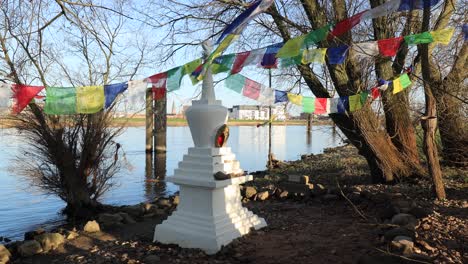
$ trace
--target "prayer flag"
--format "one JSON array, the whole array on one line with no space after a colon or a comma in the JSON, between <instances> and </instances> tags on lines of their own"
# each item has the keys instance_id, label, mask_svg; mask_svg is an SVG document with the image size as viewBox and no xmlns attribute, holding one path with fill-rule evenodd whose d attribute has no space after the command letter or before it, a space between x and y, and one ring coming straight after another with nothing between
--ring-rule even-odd
<instances>
[{"instance_id":1,"label":"prayer flag","mask_svg":"<svg viewBox=\"0 0 468 264\"><path fill-rule=\"evenodd\" d=\"M259 48L261 49L257 49L250 52L250 54L246 60L244 64L244 66L257 65L259 65L266 51L266 48Z\"/></svg>"},{"instance_id":2,"label":"prayer flag","mask_svg":"<svg viewBox=\"0 0 468 264\"><path fill-rule=\"evenodd\" d=\"M145 85L145 90L148 82L150 84L152 88L166 88L166 84L168 75L168 72L163 72L151 76L147 78L145 82L140 85Z\"/></svg>"},{"instance_id":3,"label":"prayer flag","mask_svg":"<svg viewBox=\"0 0 468 264\"><path fill-rule=\"evenodd\" d=\"M429 7L433 6L439 2L439 0L401 0L400 5L398 9L398 11L409 11L418 9L421 10L425 7Z\"/></svg>"},{"instance_id":4,"label":"prayer flag","mask_svg":"<svg viewBox=\"0 0 468 264\"><path fill-rule=\"evenodd\" d=\"M98 112L103 109L105 103L104 86L85 86L81 87L76 87L76 109L77 113L84 114L93 114Z\"/></svg>"},{"instance_id":5,"label":"prayer flag","mask_svg":"<svg viewBox=\"0 0 468 264\"><path fill-rule=\"evenodd\" d=\"M390 0L381 5L375 7L371 9L364 13L361 19L363 20L372 19L388 15L393 12L397 11L400 5L401 0Z\"/></svg>"},{"instance_id":6,"label":"prayer flag","mask_svg":"<svg viewBox=\"0 0 468 264\"><path fill-rule=\"evenodd\" d=\"M11 104L11 100L13 96L12 84L2 83L0 81L0 111L4 110L5 109L9 109Z\"/></svg>"},{"instance_id":7,"label":"prayer flag","mask_svg":"<svg viewBox=\"0 0 468 264\"><path fill-rule=\"evenodd\" d=\"M302 100L303 112L306 113L314 113L315 109L315 98L311 97L308 97L304 96Z\"/></svg>"},{"instance_id":8,"label":"prayer flag","mask_svg":"<svg viewBox=\"0 0 468 264\"><path fill-rule=\"evenodd\" d=\"M287 58L280 58L280 67L282 68L286 68L298 65L299 64L301 64L302 56L302 54L299 55L295 57Z\"/></svg>"},{"instance_id":9,"label":"prayer flag","mask_svg":"<svg viewBox=\"0 0 468 264\"><path fill-rule=\"evenodd\" d=\"M305 36L304 42L302 47L308 48L312 45L316 44L326 39L330 31L333 26L333 24L329 24L310 32L307 34Z\"/></svg>"},{"instance_id":10,"label":"prayer flag","mask_svg":"<svg viewBox=\"0 0 468 264\"><path fill-rule=\"evenodd\" d=\"M219 57L215 59L213 64L212 67L212 72L213 74L217 74L222 72L226 72L230 71L233 65L235 58L235 54L227 54L229 55L224 55Z\"/></svg>"},{"instance_id":11,"label":"prayer flag","mask_svg":"<svg viewBox=\"0 0 468 264\"><path fill-rule=\"evenodd\" d=\"M281 58L288 58L298 56L300 53L300 51L303 46L306 36L307 35L302 35L288 40L278 52L276 56L276 57Z\"/></svg>"},{"instance_id":12,"label":"prayer flag","mask_svg":"<svg viewBox=\"0 0 468 264\"><path fill-rule=\"evenodd\" d=\"M464 34L464 41L467 41L468 39L468 24L464 24L462 30Z\"/></svg>"},{"instance_id":13,"label":"prayer flag","mask_svg":"<svg viewBox=\"0 0 468 264\"><path fill-rule=\"evenodd\" d=\"M404 89L411 85L411 81L407 73L403 74L402 74L399 79L400 79L400 83L403 89Z\"/></svg>"},{"instance_id":14,"label":"prayer flag","mask_svg":"<svg viewBox=\"0 0 468 264\"><path fill-rule=\"evenodd\" d=\"M104 86L105 104L105 108L109 108L112 104L118 95L124 92L128 88L128 84L126 83L116 83L118 84L114 84L106 85Z\"/></svg>"},{"instance_id":15,"label":"prayer flag","mask_svg":"<svg viewBox=\"0 0 468 264\"><path fill-rule=\"evenodd\" d=\"M353 112L362 108L361 98L360 94L356 94L356 95L349 96L349 108L350 112Z\"/></svg>"},{"instance_id":16,"label":"prayer flag","mask_svg":"<svg viewBox=\"0 0 468 264\"><path fill-rule=\"evenodd\" d=\"M327 113L327 103L329 98L316 98L315 101L315 109L314 113L317 114L323 114Z\"/></svg>"},{"instance_id":17,"label":"prayer flag","mask_svg":"<svg viewBox=\"0 0 468 264\"><path fill-rule=\"evenodd\" d=\"M302 95L293 94L291 93L287 93L288 101L292 103L293 104L300 106L302 105L303 97Z\"/></svg>"},{"instance_id":18,"label":"prayer flag","mask_svg":"<svg viewBox=\"0 0 468 264\"><path fill-rule=\"evenodd\" d=\"M349 31L355 26L360 23L362 15L367 11L363 11L348 18L342 21L338 22L330 33L328 37L328 39L332 39L333 37L337 37Z\"/></svg>"},{"instance_id":19,"label":"prayer flag","mask_svg":"<svg viewBox=\"0 0 468 264\"><path fill-rule=\"evenodd\" d=\"M163 99L166 95L166 88L153 88L155 87L152 88L153 98L155 100L159 100Z\"/></svg>"},{"instance_id":20,"label":"prayer flag","mask_svg":"<svg viewBox=\"0 0 468 264\"><path fill-rule=\"evenodd\" d=\"M250 51L246 51L246 52L237 53L235 58L231 72L231 74L236 74L242 71L244 64L249 56L250 55Z\"/></svg>"},{"instance_id":21,"label":"prayer flag","mask_svg":"<svg viewBox=\"0 0 468 264\"><path fill-rule=\"evenodd\" d=\"M226 77L225 84L226 88L230 89L240 94L241 93L246 81L246 77L240 74L234 74L236 75L232 75L227 78Z\"/></svg>"},{"instance_id":22,"label":"prayer flag","mask_svg":"<svg viewBox=\"0 0 468 264\"><path fill-rule=\"evenodd\" d=\"M307 64L312 62L325 63L325 56L327 49L325 48L320 48L316 49L305 49L303 52L302 60L300 61L304 64Z\"/></svg>"},{"instance_id":23,"label":"prayer flag","mask_svg":"<svg viewBox=\"0 0 468 264\"><path fill-rule=\"evenodd\" d=\"M287 102L288 100L287 92L278 90L275 90L275 100L274 104L275 103Z\"/></svg>"},{"instance_id":24,"label":"prayer flag","mask_svg":"<svg viewBox=\"0 0 468 264\"><path fill-rule=\"evenodd\" d=\"M130 104L130 107L135 108L135 107L139 109L140 108L144 107L146 104L146 91L148 86L147 79L149 78L142 80L132 80L128 82L128 88L127 99ZM153 78L149 77L151 81L151 79ZM157 83L159 82L154 82Z\"/></svg>"},{"instance_id":25,"label":"prayer flag","mask_svg":"<svg viewBox=\"0 0 468 264\"><path fill-rule=\"evenodd\" d=\"M275 101L275 91L269 87L265 86L262 85L261 88L260 94L257 100L263 104L266 105L273 105Z\"/></svg>"},{"instance_id":26,"label":"prayer flag","mask_svg":"<svg viewBox=\"0 0 468 264\"><path fill-rule=\"evenodd\" d=\"M267 47L261 62L261 66L264 68L276 68L277 66L277 60L276 55L279 50L283 45L283 43L279 43Z\"/></svg>"},{"instance_id":27,"label":"prayer flag","mask_svg":"<svg viewBox=\"0 0 468 264\"><path fill-rule=\"evenodd\" d=\"M199 79L198 79L202 72L204 68L204 64L199 65L190 75L190 78L192 82L193 86L194 85L199 82Z\"/></svg>"},{"instance_id":28,"label":"prayer flag","mask_svg":"<svg viewBox=\"0 0 468 264\"><path fill-rule=\"evenodd\" d=\"M371 94L373 100L374 98L374 100L380 97L380 89L379 91L378 87L375 87L371 88Z\"/></svg>"},{"instance_id":29,"label":"prayer flag","mask_svg":"<svg viewBox=\"0 0 468 264\"><path fill-rule=\"evenodd\" d=\"M40 91L44 89L44 86L31 86L19 84L14 84L12 85L13 97L13 101L12 110L13 114L17 114L21 112L34 98Z\"/></svg>"},{"instance_id":30,"label":"prayer flag","mask_svg":"<svg viewBox=\"0 0 468 264\"><path fill-rule=\"evenodd\" d=\"M393 38L379 40L377 41L379 50L381 55L384 56L391 57L395 56L400 46L403 41L403 37L397 37Z\"/></svg>"},{"instance_id":31,"label":"prayer flag","mask_svg":"<svg viewBox=\"0 0 468 264\"><path fill-rule=\"evenodd\" d=\"M328 48L327 51L328 60L330 64L342 64L344 61L349 48L350 47L346 45L342 45L337 47Z\"/></svg>"},{"instance_id":32,"label":"prayer flag","mask_svg":"<svg viewBox=\"0 0 468 264\"><path fill-rule=\"evenodd\" d=\"M432 36L429 32L424 32L422 33L405 36L404 39L407 45L413 45L429 43L433 42L434 40Z\"/></svg>"},{"instance_id":33,"label":"prayer flag","mask_svg":"<svg viewBox=\"0 0 468 264\"><path fill-rule=\"evenodd\" d=\"M197 70L197 68L201 66L202 68L202 59L199 58L188 63L183 66L184 67L184 71L183 75L184 75L188 74L190 79L191 79L192 84L195 85L198 81L196 77L199 75L193 77L192 73ZM201 71L200 72L201 74Z\"/></svg>"},{"instance_id":34,"label":"prayer flag","mask_svg":"<svg viewBox=\"0 0 468 264\"><path fill-rule=\"evenodd\" d=\"M338 108L339 100L341 99L337 98L328 98L327 109L327 113L331 114L332 113L338 113Z\"/></svg>"},{"instance_id":35,"label":"prayer flag","mask_svg":"<svg viewBox=\"0 0 468 264\"><path fill-rule=\"evenodd\" d=\"M179 66L179 67L174 68L167 71L167 79L166 88L168 92L172 91L177 90L180 88L180 84L183 76L184 71L184 67ZM162 87L157 87L160 88Z\"/></svg>"},{"instance_id":36,"label":"prayer flag","mask_svg":"<svg viewBox=\"0 0 468 264\"><path fill-rule=\"evenodd\" d=\"M338 109L338 113L344 113L350 109L349 104L349 97L347 96L342 96L344 97L340 97L339 100L337 108Z\"/></svg>"},{"instance_id":37,"label":"prayer flag","mask_svg":"<svg viewBox=\"0 0 468 264\"><path fill-rule=\"evenodd\" d=\"M46 87L46 99L44 110L45 114L56 115L67 115L76 113L76 87Z\"/></svg>"},{"instance_id":38,"label":"prayer flag","mask_svg":"<svg viewBox=\"0 0 468 264\"><path fill-rule=\"evenodd\" d=\"M220 44L216 48L208 57L202 67L202 69L200 73L199 74L194 72L192 75L197 76L197 80L202 80L205 74L208 69L212 65L213 61L223 53L232 42L236 40L239 36L239 34L230 34L225 38L224 38ZM174 86L173 88L171 84L171 88L167 87L168 91L172 91L171 89L177 87L178 90L179 86Z\"/></svg>"},{"instance_id":39,"label":"prayer flag","mask_svg":"<svg viewBox=\"0 0 468 264\"><path fill-rule=\"evenodd\" d=\"M395 94L401 92L403 89L400 81L400 77L399 77L395 79L394 79L392 83L393 85L393 94Z\"/></svg>"},{"instance_id":40,"label":"prayer flag","mask_svg":"<svg viewBox=\"0 0 468 264\"><path fill-rule=\"evenodd\" d=\"M354 56L365 58L373 58L379 54L379 48L377 42L378 41L369 41L371 42L366 42L354 44L351 47L352 51L353 49Z\"/></svg>"},{"instance_id":41,"label":"prayer flag","mask_svg":"<svg viewBox=\"0 0 468 264\"><path fill-rule=\"evenodd\" d=\"M365 104L367 101L369 94L368 92L361 92L360 94L361 100L361 104L364 105L365 105Z\"/></svg>"},{"instance_id":42,"label":"prayer flag","mask_svg":"<svg viewBox=\"0 0 468 264\"><path fill-rule=\"evenodd\" d=\"M265 11L273 4L274 0L258 0L253 3L243 12L233 20L233 22L226 27L221 34L221 35L215 44L218 44L228 35L232 33L241 31L244 26L252 19L259 14Z\"/></svg>"},{"instance_id":43,"label":"prayer flag","mask_svg":"<svg viewBox=\"0 0 468 264\"><path fill-rule=\"evenodd\" d=\"M434 41L434 43L440 43L444 45L448 45L454 33L455 29L453 28L448 28L444 29L435 31L431 31L430 34L431 34Z\"/></svg>"},{"instance_id":44,"label":"prayer flag","mask_svg":"<svg viewBox=\"0 0 468 264\"><path fill-rule=\"evenodd\" d=\"M243 90L243 95L249 98L256 100L258 99L260 95L261 87L260 83L258 83L250 79L246 78L245 84Z\"/></svg>"}]
</instances>

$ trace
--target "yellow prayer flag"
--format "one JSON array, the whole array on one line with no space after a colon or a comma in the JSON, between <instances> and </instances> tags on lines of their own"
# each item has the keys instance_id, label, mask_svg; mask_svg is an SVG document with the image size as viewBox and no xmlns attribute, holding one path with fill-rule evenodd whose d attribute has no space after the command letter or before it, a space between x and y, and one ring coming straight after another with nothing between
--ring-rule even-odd
<instances>
[{"instance_id":1,"label":"yellow prayer flag","mask_svg":"<svg viewBox=\"0 0 468 264\"><path fill-rule=\"evenodd\" d=\"M92 114L97 112L103 109L105 100L104 90L103 86L86 86L82 87L76 87L76 109L77 113L88 114Z\"/></svg>"},{"instance_id":2,"label":"yellow prayer flag","mask_svg":"<svg viewBox=\"0 0 468 264\"><path fill-rule=\"evenodd\" d=\"M327 49L325 48L320 48L316 49L305 49L303 52L303 54L301 62L304 64L310 63L312 62L325 63L325 56Z\"/></svg>"},{"instance_id":3,"label":"yellow prayer flag","mask_svg":"<svg viewBox=\"0 0 468 264\"><path fill-rule=\"evenodd\" d=\"M292 103L296 105L302 106L302 101L303 97L302 95L298 95L290 93L287 93L288 100Z\"/></svg>"},{"instance_id":4,"label":"yellow prayer flag","mask_svg":"<svg viewBox=\"0 0 468 264\"><path fill-rule=\"evenodd\" d=\"M394 79L392 83L393 83L393 94L395 94L400 92L404 89L403 88L401 84L400 77L399 77L395 79Z\"/></svg>"},{"instance_id":5,"label":"yellow prayer flag","mask_svg":"<svg viewBox=\"0 0 468 264\"><path fill-rule=\"evenodd\" d=\"M349 96L349 104L350 112L353 112L362 108L361 96L360 94L356 94L356 95Z\"/></svg>"},{"instance_id":6,"label":"yellow prayer flag","mask_svg":"<svg viewBox=\"0 0 468 264\"><path fill-rule=\"evenodd\" d=\"M435 31L431 31L430 33L432 36L435 44L436 43L440 43L444 45L448 45L454 33L455 29L453 28L448 28L444 29Z\"/></svg>"}]
</instances>

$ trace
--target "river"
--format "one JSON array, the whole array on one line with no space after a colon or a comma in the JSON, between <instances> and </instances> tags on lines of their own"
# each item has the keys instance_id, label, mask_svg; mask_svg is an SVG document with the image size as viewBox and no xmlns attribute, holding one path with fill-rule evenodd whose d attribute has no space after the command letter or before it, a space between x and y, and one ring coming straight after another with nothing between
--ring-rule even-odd
<instances>
[{"instance_id":1,"label":"river","mask_svg":"<svg viewBox=\"0 0 468 264\"><path fill-rule=\"evenodd\" d=\"M23 138L13 129L0 129L0 235L16 241L22 239L24 232L40 227L48 228L59 224L64 220L59 211L64 208L64 204L61 200L54 196L44 194L41 190L32 187L28 180L16 174L14 169L15 159L28 157L19 157L20 149L24 147ZM116 186L102 198L102 202L115 205L132 204L153 200L158 195L169 195L177 191L177 186L163 181L155 183L146 179L156 177L163 179L167 170L167 175L171 175L182 157L193 144L188 127L168 127L167 136L167 144L168 150L165 161L159 158L156 172L145 171L146 155L144 151L145 141L145 134L144 127L129 127L117 140L122 145L125 152L126 164L114 179ZM312 153L316 154L322 152L324 148L337 146L342 143L338 133L333 133L332 126L314 126L312 132L308 137L305 126L274 126L272 133L272 151L279 160L296 160L303 154ZM236 126L230 128L230 136L228 144L236 155L243 169L249 171L265 170L268 148L268 127Z\"/></svg>"}]
</instances>

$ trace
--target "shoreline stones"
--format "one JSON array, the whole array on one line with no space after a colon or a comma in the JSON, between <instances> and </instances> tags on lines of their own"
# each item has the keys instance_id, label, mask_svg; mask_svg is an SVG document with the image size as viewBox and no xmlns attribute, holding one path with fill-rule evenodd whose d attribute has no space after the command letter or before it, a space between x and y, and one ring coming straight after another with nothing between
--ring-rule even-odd
<instances>
[{"instance_id":1,"label":"shoreline stones","mask_svg":"<svg viewBox=\"0 0 468 264\"><path fill-rule=\"evenodd\" d=\"M11 254L10 252L4 245L0 244L0 264L4 264L8 262L10 260Z\"/></svg>"},{"instance_id":2,"label":"shoreline stones","mask_svg":"<svg viewBox=\"0 0 468 264\"><path fill-rule=\"evenodd\" d=\"M65 239L61 234L57 233L46 233L34 237L35 240L40 243L40 245L42 248L43 252L47 253L48 252L52 250L54 250L60 247L65 241Z\"/></svg>"},{"instance_id":3,"label":"shoreline stones","mask_svg":"<svg viewBox=\"0 0 468 264\"><path fill-rule=\"evenodd\" d=\"M94 221L88 221L85 225L83 229L85 232L92 233L99 232L101 231L99 223L97 221L93 220Z\"/></svg>"},{"instance_id":4,"label":"shoreline stones","mask_svg":"<svg viewBox=\"0 0 468 264\"><path fill-rule=\"evenodd\" d=\"M35 240L28 240L18 246L18 252L20 256L25 257L29 257L43 252L43 250L39 242Z\"/></svg>"}]
</instances>

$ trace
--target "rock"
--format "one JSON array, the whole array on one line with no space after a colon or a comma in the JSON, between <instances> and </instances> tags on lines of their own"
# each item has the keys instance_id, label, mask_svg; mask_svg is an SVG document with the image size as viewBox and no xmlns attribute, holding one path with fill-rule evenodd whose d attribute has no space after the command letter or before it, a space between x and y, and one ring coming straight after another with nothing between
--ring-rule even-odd
<instances>
[{"instance_id":1,"label":"rock","mask_svg":"<svg viewBox=\"0 0 468 264\"><path fill-rule=\"evenodd\" d=\"M254 198L253 197L256 193L257 195L257 190L254 188L256 187L248 186L245 189L245 197L248 199Z\"/></svg>"},{"instance_id":2,"label":"rock","mask_svg":"<svg viewBox=\"0 0 468 264\"><path fill-rule=\"evenodd\" d=\"M43 230L45 229L39 228L33 231L26 232L24 235L24 240L34 240L34 237L38 235L44 234L47 231Z\"/></svg>"},{"instance_id":3,"label":"rock","mask_svg":"<svg viewBox=\"0 0 468 264\"><path fill-rule=\"evenodd\" d=\"M390 219L395 215L399 213L400 213L399 209L396 207L389 204L388 204L380 210L378 214L381 219Z\"/></svg>"},{"instance_id":4,"label":"rock","mask_svg":"<svg viewBox=\"0 0 468 264\"><path fill-rule=\"evenodd\" d=\"M413 253L414 245L414 241L413 243L412 238L404 236L396 236L391 242L391 247L399 253L403 253L404 255L408 255Z\"/></svg>"},{"instance_id":5,"label":"rock","mask_svg":"<svg viewBox=\"0 0 468 264\"><path fill-rule=\"evenodd\" d=\"M29 257L43 252L43 250L39 242L35 240L27 240L18 247L18 252L21 256L25 257Z\"/></svg>"},{"instance_id":6,"label":"rock","mask_svg":"<svg viewBox=\"0 0 468 264\"><path fill-rule=\"evenodd\" d=\"M173 197L173 203L174 205L178 205L180 201L180 199L179 195L177 195Z\"/></svg>"},{"instance_id":7,"label":"rock","mask_svg":"<svg viewBox=\"0 0 468 264\"><path fill-rule=\"evenodd\" d=\"M417 240L417 243L422 246L422 247L428 251L435 252L437 249L431 246L426 242L423 240Z\"/></svg>"},{"instance_id":8,"label":"rock","mask_svg":"<svg viewBox=\"0 0 468 264\"><path fill-rule=\"evenodd\" d=\"M149 255L144 258L144 263L147 264L155 264L160 263L160 259L161 259L159 256L155 255Z\"/></svg>"},{"instance_id":9,"label":"rock","mask_svg":"<svg viewBox=\"0 0 468 264\"><path fill-rule=\"evenodd\" d=\"M392 217L391 223L397 225L409 227L409 228L414 229L417 224L418 221L417 220L413 215L402 213L401 213Z\"/></svg>"},{"instance_id":10,"label":"rock","mask_svg":"<svg viewBox=\"0 0 468 264\"><path fill-rule=\"evenodd\" d=\"M398 227L389 230L384 233L384 237L386 241L390 241L394 239L395 237L400 236L404 236L414 238L415 234L415 232L406 228L402 227Z\"/></svg>"},{"instance_id":11,"label":"rock","mask_svg":"<svg viewBox=\"0 0 468 264\"><path fill-rule=\"evenodd\" d=\"M124 212L119 212L119 214L122 218L123 219L122 222L126 224L133 224L137 222L128 214Z\"/></svg>"},{"instance_id":12,"label":"rock","mask_svg":"<svg viewBox=\"0 0 468 264\"><path fill-rule=\"evenodd\" d=\"M76 238L80 235L77 232L73 231L66 230L64 233L65 233L65 237L67 240L71 240Z\"/></svg>"},{"instance_id":13,"label":"rock","mask_svg":"<svg viewBox=\"0 0 468 264\"><path fill-rule=\"evenodd\" d=\"M89 233L100 232L100 226L97 221L88 221L84 227L83 229L84 231Z\"/></svg>"},{"instance_id":14,"label":"rock","mask_svg":"<svg viewBox=\"0 0 468 264\"><path fill-rule=\"evenodd\" d=\"M119 213L115 214L103 213L98 215L98 220L101 225L107 227L117 227L122 225L123 218Z\"/></svg>"},{"instance_id":15,"label":"rock","mask_svg":"<svg viewBox=\"0 0 468 264\"><path fill-rule=\"evenodd\" d=\"M229 174L227 174L221 171L219 171L214 174L214 179L217 180L225 180L230 179L233 177Z\"/></svg>"},{"instance_id":16,"label":"rock","mask_svg":"<svg viewBox=\"0 0 468 264\"><path fill-rule=\"evenodd\" d=\"M409 213L414 216L418 219L424 218L431 214L432 212L432 210L426 208L418 207L414 207L410 209Z\"/></svg>"},{"instance_id":17,"label":"rock","mask_svg":"<svg viewBox=\"0 0 468 264\"><path fill-rule=\"evenodd\" d=\"M279 194L279 198L287 198L289 193L287 192L289 191L283 191Z\"/></svg>"},{"instance_id":18,"label":"rock","mask_svg":"<svg viewBox=\"0 0 468 264\"><path fill-rule=\"evenodd\" d=\"M327 193L327 189L321 184L310 184L311 193L316 196L320 196L325 194Z\"/></svg>"},{"instance_id":19,"label":"rock","mask_svg":"<svg viewBox=\"0 0 468 264\"><path fill-rule=\"evenodd\" d=\"M7 248L4 245L0 244L0 264L4 264L8 262L11 256L11 254Z\"/></svg>"},{"instance_id":20,"label":"rock","mask_svg":"<svg viewBox=\"0 0 468 264\"><path fill-rule=\"evenodd\" d=\"M145 209L139 204L136 205L124 206L122 209L131 216L136 217L140 216L145 213Z\"/></svg>"},{"instance_id":21,"label":"rock","mask_svg":"<svg viewBox=\"0 0 468 264\"><path fill-rule=\"evenodd\" d=\"M157 206L153 204L149 203L146 203L142 205L144 212L145 213L152 213L153 211L153 210L157 209Z\"/></svg>"},{"instance_id":22,"label":"rock","mask_svg":"<svg viewBox=\"0 0 468 264\"><path fill-rule=\"evenodd\" d=\"M171 207L172 205L170 200L166 198L161 198L157 200L157 203L160 208L162 208Z\"/></svg>"},{"instance_id":23,"label":"rock","mask_svg":"<svg viewBox=\"0 0 468 264\"><path fill-rule=\"evenodd\" d=\"M40 244L42 248L43 252L47 252L51 250L55 250L56 249L65 242L65 239L61 234L57 233L44 233L46 234L39 235L35 237L35 240L40 243Z\"/></svg>"},{"instance_id":24,"label":"rock","mask_svg":"<svg viewBox=\"0 0 468 264\"><path fill-rule=\"evenodd\" d=\"M267 199L268 199L269 195L269 192L268 191L264 191L257 194L257 199L263 201Z\"/></svg>"}]
</instances>

